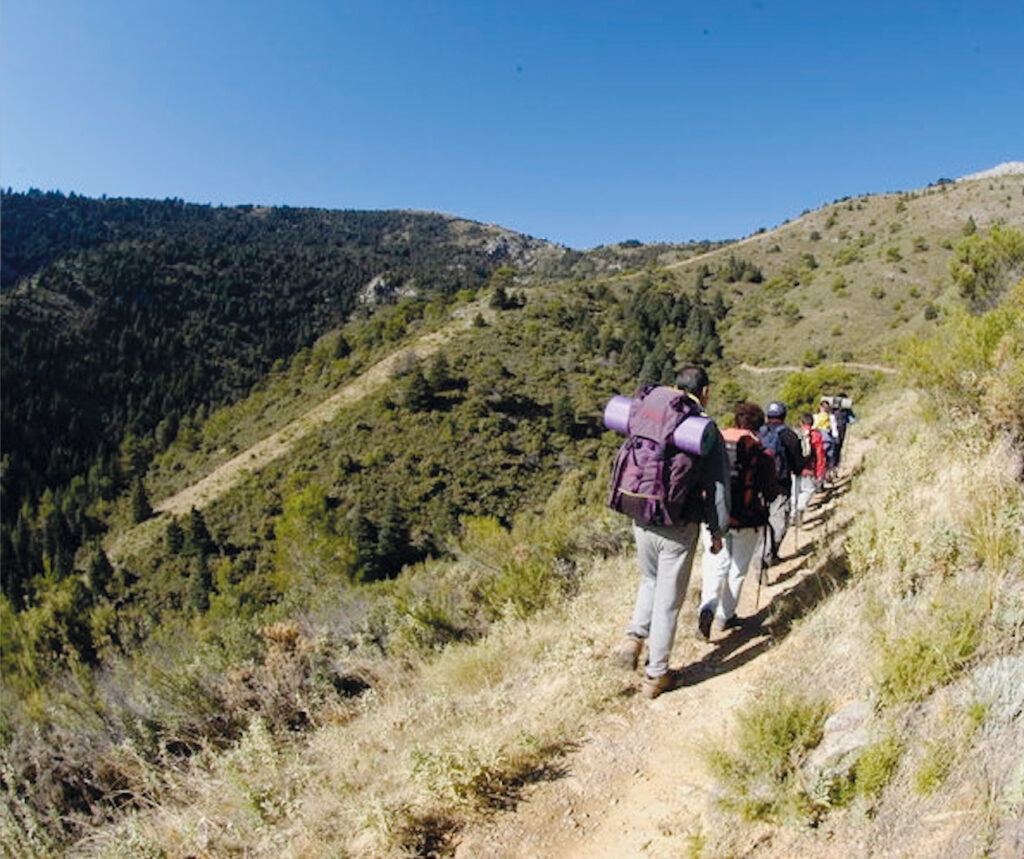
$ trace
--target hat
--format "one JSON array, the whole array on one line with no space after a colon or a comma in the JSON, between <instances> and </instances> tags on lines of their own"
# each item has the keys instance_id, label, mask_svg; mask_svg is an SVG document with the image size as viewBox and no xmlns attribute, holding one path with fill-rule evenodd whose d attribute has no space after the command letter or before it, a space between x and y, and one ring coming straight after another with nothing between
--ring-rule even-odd
<instances>
[{"instance_id":1,"label":"hat","mask_svg":"<svg viewBox=\"0 0 1024 859\"><path fill-rule=\"evenodd\" d=\"M785 404L778 401L774 401L769 403L765 411L768 418L785 418L787 410Z\"/></svg>"}]
</instances>

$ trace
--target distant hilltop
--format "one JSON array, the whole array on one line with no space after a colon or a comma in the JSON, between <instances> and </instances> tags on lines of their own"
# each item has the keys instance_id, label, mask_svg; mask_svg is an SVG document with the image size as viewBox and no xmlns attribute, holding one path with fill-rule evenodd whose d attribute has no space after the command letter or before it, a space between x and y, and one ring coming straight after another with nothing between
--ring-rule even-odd
<instances>
[{"instance_id":1,"label":"distant hilltop","mask_svg":"<svg viewBox=\"0 0 1024 859\"><path fill-rule=\"evenodd\" d=\"M1024 174L1024 161L1010 161L998 165L990 169L961 177L955 181L963 181L992 178L1014 174Z\"/></svg>"}]
</instances>

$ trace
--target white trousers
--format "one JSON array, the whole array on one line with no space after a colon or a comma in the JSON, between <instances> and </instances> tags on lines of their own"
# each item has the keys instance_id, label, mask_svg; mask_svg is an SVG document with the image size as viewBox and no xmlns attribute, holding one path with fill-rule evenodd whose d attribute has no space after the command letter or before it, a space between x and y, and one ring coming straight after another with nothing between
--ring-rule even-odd
<instances>
[{"instance_id":1,"label":"white trousers","mask_svg":"<svg viewBox=\"0 0 1024 859\"><path fill-rule=\"evenodd\" d=\"M804 475L794 478L798 483L796 513L801 513L808 509L808 507L817 489L817 482L813 476L809 475Z\"/></svg>"},{"instance_id":2,"label":"white trousers","mask_svg":"<svg viewBox=\"0 0 1024 859\"><path fill-rule=\"evenodd\" d=\"M751 561L763 551L766 527L746 528L730 530L723 540L723 547L717 555L710 552L710 534L706 526L701 529L704 548L702 567L701 610L711 609L719 621L723 622L732 618L735 614L743 583Z\"/></svg>"}]
</instances>

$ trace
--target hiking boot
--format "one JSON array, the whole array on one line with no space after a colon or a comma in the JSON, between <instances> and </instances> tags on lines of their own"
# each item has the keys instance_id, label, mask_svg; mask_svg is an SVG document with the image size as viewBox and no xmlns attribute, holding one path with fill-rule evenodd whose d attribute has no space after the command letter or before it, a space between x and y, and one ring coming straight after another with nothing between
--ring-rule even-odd
<instances>
[{"instance_id":1,"label":"hiking boot","mask_svg":"<svg viewBox=\"0 0 1024 859\"><path fill-rule=\"evenodd\" d=\"M743 621L735 614L727 619L722 624L723 631L743 626Z\"/></svg>"},{"instance_id":2,"label":"hiking boot","mask_svg":"<svg viewBox=\"0 0 1024 859\"><path fill-rule=\"evenodd\" d=\"M641 686L641 693L647 698L652 699L658 697L661 693L674 689L676 684L676 674L672 670L668 670L663 674L657 677L650 677L645 674Z\"/></svg>"},{"instance_id":3,"label":"hiking boot","mask_svg":"<svg viewBox=\"0 0 1024 859\"><path fill-rule=\"evenodd\" d=\"M624 640L616 655L616 660L623 669L630 671L635 671L638 665L639 657L642 649L643 643L641 639L631 636L627 636Z\"/></svg>"},{"instance_id":4,"label":"hiking boot","mask_svg":"<svg viewBox=\"0 0 1024 859\"><path fill-rule=\"evenodd\" d=\"M706 641L710 638L711 629L714 616L713 610L709 608L705 608L700 611L698 621L698 631L701 638Z\"/></svg>"}]
</instances>

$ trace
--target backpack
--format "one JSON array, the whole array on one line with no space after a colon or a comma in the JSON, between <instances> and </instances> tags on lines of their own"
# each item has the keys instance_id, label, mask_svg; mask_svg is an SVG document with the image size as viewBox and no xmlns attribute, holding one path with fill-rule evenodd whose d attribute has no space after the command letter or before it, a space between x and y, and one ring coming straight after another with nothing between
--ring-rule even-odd
<instances>
[{"instance_id":1,"label":"backpack","mask_svg":"<svg viewBox=\"0 0 1024 859\"><path fill-rule=\"evenodd\" d=\"M758 474L758 458L766 451L752 432L733 427L721 431L729 465L731 495L730 526L735 528L756 527L767 523L768 506L759 487Z\"/></svg>"},{"instance_id":2,"label":"backpack","mask_svg":"<svg viewBox=\"0 0 1024 859\"><path fill-rule=\"evenodd\" d=\"M799 434L801 445L801 455L805 463L812 457L813 449L811 441L811 435L810 430L801 427Z\"/></svg>"},{"instance_id":3,"label":"backpack","mask_svg":"<svg viewBox=\"0 0 1024 859\"><path fill-rule=\"evenodd\" d=\"M777 475L779 482L785 484L791 476L791 472L783 446L781 435L784 424L764 424L759 431L759 438L765 450L771 454L775 463Z\"/></svg>"},{"instance_id":4,"label":"backpack","mask_svg":"<svg viewBox=\"0 0 1024 859\"><path fill-rule=\"evenodd\" d=\"M630 407L627 438L620 447L612 468L608 506L612 509L630 516L639 524L673 526L682 521L682 514L695 480L695 457L673 444L673 435L680 424L688 418L700 415L700 405L688 395L664 386L645 386L638 391Z\"/></svg>"}]
</instances>

